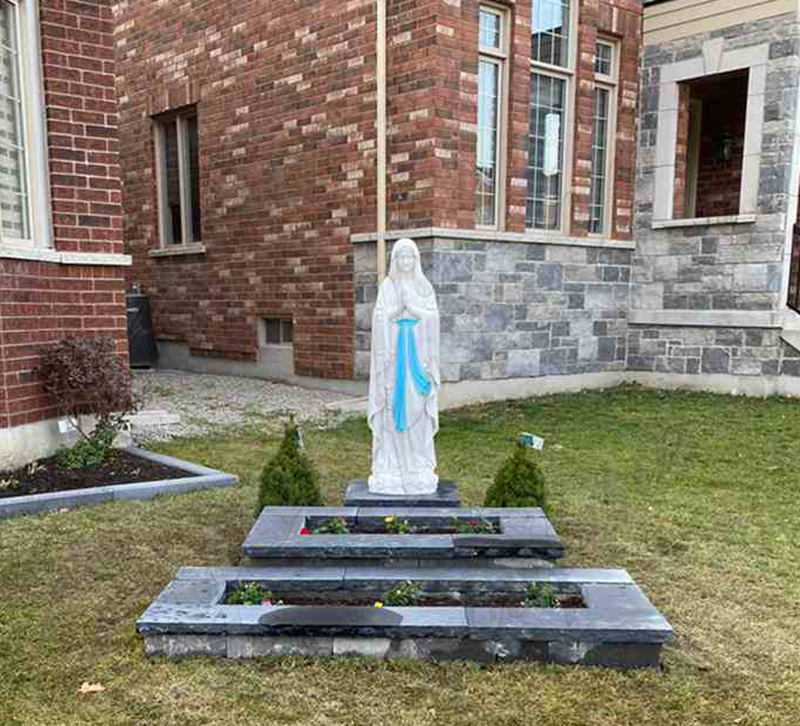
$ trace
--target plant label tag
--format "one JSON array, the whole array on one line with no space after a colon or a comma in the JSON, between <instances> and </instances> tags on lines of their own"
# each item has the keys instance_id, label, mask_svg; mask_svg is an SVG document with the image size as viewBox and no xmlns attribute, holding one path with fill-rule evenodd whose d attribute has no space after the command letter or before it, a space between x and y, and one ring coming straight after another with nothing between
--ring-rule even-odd
<instances>
[{"instance_id":1,"label":"plant label tag","mask_svg":"<svg viewBox=\"0 0 800 726\"><path fill-rule=\"evenodd\" d=\"M74 424L70 420L66 418L58 419L58 429L60 434L66 434L72 432L76 430Z\"/></svg>"},{"instance_id":2,"label":"plant label tag","mask_svg":"<svg viewBox=\"0 0 800 726\"><path fill-rule=\"evenodd\" d=\"M520 432L520 439L523 445L538 450L542 450L544 443L544 439L527 432Z\"/></svg>"},{"instance_id":3,"label":"plant label tag","mask_svg":"<svg viewBox=\"0 0 800 726\"><path fill-rule=\"evenodd\" d=\"M298 448L301 450L305 450L304 440L301 428L297 426L296 432Z\"/></svg>"}]
</instances>

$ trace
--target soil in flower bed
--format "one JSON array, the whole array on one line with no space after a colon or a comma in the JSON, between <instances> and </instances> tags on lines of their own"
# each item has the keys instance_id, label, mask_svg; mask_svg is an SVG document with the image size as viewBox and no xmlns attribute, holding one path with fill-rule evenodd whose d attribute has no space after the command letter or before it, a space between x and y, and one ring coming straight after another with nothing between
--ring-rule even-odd
<instances>
[{"instance_id":1,"label":"soil in flower bed","mask_svg":"<svg viewBox=\"0 0 800 726\"><path fill-rule=\"evenodd\" d=\"M98 466L74 469L60 468L57 464L55 456L40 460L16 470L0 472L0 498L82 489L108 485L129 484L150 481L181 478L190 476L189 472L144 459L121 450L115 450L105 462Z\"/></svg>"},{"instance_id":2,"label":"soil in flower bed","mask_svg":"<svg viewBox=\"0 0 800 726\"><path fill-rule=\"evenodd\" d=\"M301 534L313 535L338 533L347 534L367 534L372 535L405 534L409 535L420 534L500 534L500 529L498 525L484 521L482 528L477 527L473 529L462 527L457 527L450 523L435 525L419 525L409 524L410 531L399 531L397 527L391 528L383 524L358 523L347 526L347 530L342 532L325 530L324 522L322 527L305 527L301 530Z\"/></svg>"},{"instance_id":3,"label":"soil in flower bed","mask_svg":"<svg viewBox=\"0 0 800 726\"><path fill-rule=\"evenodd\" d=\"M434 595L421 594L415 598L413 607L474 607L509 608L526 607L524 593L501 593L465 594L460 596ZM316 606L322 605L331 606L360 606L375 607L378 602L380 606L391 607L384 599L385 595L340 592L334 593L311 593L274 594L274 599L265 601L265 604L279 605ZM556 595L556 608L563 609L585 608L586 604L580 595L572 594Z\"/></svg>"}]
</instances>

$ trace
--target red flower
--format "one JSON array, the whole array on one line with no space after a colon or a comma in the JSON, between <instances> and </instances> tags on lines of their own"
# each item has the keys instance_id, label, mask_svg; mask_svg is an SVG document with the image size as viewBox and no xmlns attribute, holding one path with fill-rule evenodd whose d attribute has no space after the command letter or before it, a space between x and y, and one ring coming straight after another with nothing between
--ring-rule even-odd
<instances>
[{"instance_id":1,"label":"red flower","mask_svg":"<svg viewBox=\"0 0 800 726\"><path fill-rule=\"evenodd\" d=\"M299 534L304 535L308 535L312 533L311 529L305 526L300 528Z\"/></svg>"},{"instance_id":2,"label":"red flower","mask_svg":"<svg viewBox=\"0 0 800 726\"><path fill-rule=\"evenodd\" d=\"M470 519L468 522L469 525L475 526L478 524L477 520L473 519Z\"/></svg>"}]
</instances>

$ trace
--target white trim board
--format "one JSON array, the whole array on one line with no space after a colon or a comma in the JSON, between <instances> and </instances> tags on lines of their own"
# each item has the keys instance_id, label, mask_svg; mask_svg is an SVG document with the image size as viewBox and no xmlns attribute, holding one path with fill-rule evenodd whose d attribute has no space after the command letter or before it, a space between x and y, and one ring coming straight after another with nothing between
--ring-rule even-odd
<instances>
[{"instance_id":1,"label":"white trim board","mask_svg":"<svg viewBox=\"0 0 800 726\"><path fill-rule=\"evenodd\" d=\"M584 238L533 232L521 233L438 227L386 231L385 240L396 240L406 237L412 239L425 239L429 238L494 242L516 242L534 244L546 244L579 247L604 248L636 250L636 243L631 240L615 240L604 238L590 237ZM377 241L377 232L352 234L350 239L353 244Z\"/></svg>"}]
</instances>

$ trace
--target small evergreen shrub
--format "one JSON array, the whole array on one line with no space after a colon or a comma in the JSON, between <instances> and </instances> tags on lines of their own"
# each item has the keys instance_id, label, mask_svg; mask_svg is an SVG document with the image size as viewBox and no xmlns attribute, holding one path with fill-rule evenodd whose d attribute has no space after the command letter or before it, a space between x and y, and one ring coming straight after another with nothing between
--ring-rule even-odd
<instances>
[{"instance_id":1,"label":"small evergreen shrub","mask_svg":"<svg viewBox=\"0 0 800 726\"><path fill-rule=\"evenodd\" d=\"M284 438L277 453L262 469L257 514L265 506L322 506L323 502L318 483L318 476L308 455L301 450L299 431L292 417L285 427Z\"/></svg>"},{"instance_id":2,"label":"small evergreen shrub","mask_svg":"<svg viewBox=\"0 0 800 726\"><path fill-rule=\"evenodd\" d=\"M130 371L125 362L116 352L114 341L108 337L86 337L70 336L43 350L40 355L39 374L45 389L54 399L59 413L68 417L81 437L73 447L62 449L58 455L58 465L70 468L81 468L100 464L109 456L116 434L127 427L125 415L138 409L138 401L132 392ZM96 425L91 432L85 431L81 416L96 416Z\"/></svg>"},{"instance_id":3,"label":"small evergreen shrub","mask_svg":"<svg viewBox=\"0 0 800 726\"><path fill-rule=\"evenodd\" d=\"M529 458L525 446L521 440L516 440L513 455L503 463L496 475L493 483L487 490L485 500L485 507L546 507L545 486L544 478L536 462Z\"/></svg>"}]
</instances>

